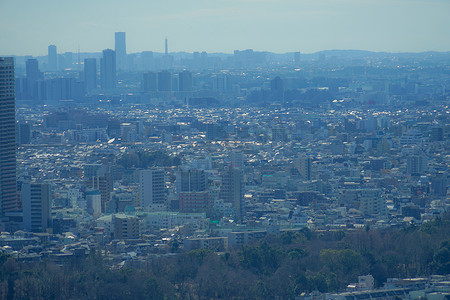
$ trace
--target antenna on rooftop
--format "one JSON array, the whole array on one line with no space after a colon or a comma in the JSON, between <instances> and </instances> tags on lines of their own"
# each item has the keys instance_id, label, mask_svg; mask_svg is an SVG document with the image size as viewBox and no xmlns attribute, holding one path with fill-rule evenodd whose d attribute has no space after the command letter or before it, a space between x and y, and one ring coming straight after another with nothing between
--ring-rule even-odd
<instances>
[{"instance_id":1,"label":"antenna on rooftop","mask_svg":"<svg viewBox=\"0 0 450 300\"><path fill-rule=\"evenodd\" d=\"M168 40L166 36L165 41L165 56L169 55L168 54Z\"/></svg>"},{"instance_id":2,"label":"antenna on rooftop","mask_svg":"<svg viewBox=\"0 0 450 300\"><path fill-rule=\"evenodd\" d=\"M78 65L77 70L80 71L80 46L78 43Z\"/></svg>"}]
</instances>

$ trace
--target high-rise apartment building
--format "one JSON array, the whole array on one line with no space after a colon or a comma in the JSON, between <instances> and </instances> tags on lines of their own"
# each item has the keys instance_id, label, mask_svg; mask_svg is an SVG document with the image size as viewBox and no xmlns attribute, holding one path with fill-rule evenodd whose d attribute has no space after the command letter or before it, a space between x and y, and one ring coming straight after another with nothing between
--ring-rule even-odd
<instances>
[{"instance_id":1,"label":"high-rise apartment building","mask_svg":"<svg viewBox=\"0 0 450 300\"><path fill-rule=\"evenodd\" d=\"M116 52L110 49L105 49L107 50L103 50L103 56L101 59L101 88L106 90L110 90L115 88L116 86Z\"/></svg>"},{"instance_id":2,"label":"high-rise apartment building","mask_svg":"<svg viewBox=\"0 0 450 300\"><path fill-rule=\"evenodd\" d=\"M140 173L139 191L140 193L140 206L145 207L156 205L164 205L166 201L165 190L165 182L164 169L160 168L152 168L154 169L141 170Z\"/></svg>"},{"instance_id":3,"label":"high-rise apartment building","mask_svg":"<svg viewBox=\"0 0 450 300\"><path fill-rule=\"evenodd\" d=\"M86 202L87 212L92 215L96 218L100 216L102 211L101 191L93 189L90 189L85 193L86 197Z\"/></svg>"},{"instance_id":4,"label":"high-rise apartment building","mask_svg":"<svg viewBox=\"0 0 450 300\"><path fill-rule=\"evenodd\" d=\"M177 192L195 192L206 191L206 174L204 170L192 169L187 169L181 168L177 171L176 176L177 188Z\"/></svg>"},{"instance_id":5,"label":"high-rise apartment building","mask_svg":"<svg viewBox=\"0 0 450 300\"><path fill-rule=\"evenodd\" d=\"M126 68L126 58L127 60L126 53L126 33L124 32L115 32L115 43L116 61L118 70L125 70Z\"/></svg>"},{"instance_id":6,"label":"high-rise apartment building","mask_svg":"<svg viewBox=\"0 0 450 300\"><path fill-rule=\"evenodd\" d=\"M86 89L87 92L91 92L93 90L97 89L97 63L95 58L88 58L84 60L84 78Z\"/></svg>"},{"instance_id":7,"label":"high-rise apartment building","mask_svg":"<svg viewBox=\"0 0 450 300\"><path fill-rule=\"evenodd\" d=\"M56 71L57 69L57 49L55 45L49 45L48 48L48 70L52 71Z\"/></svg>"},{"instance_id":8,"label":"high-rise apartment building","mask_svg":"<svg viewBox=\"0 0 450 300\"><path fill-rule=\"evenodd\" d=\"M85 182L86 186L93 190L99 190L101 197L101 212L105 212L106 206L110 199L110 195L113 190L113 184L114 184L111 165L103 164L90 164L84 166L84 174Z\"/></svg>"},{"instance_id":9,"label":"high-rise apartment building","mask_svg":"<svg viewBox=\"0 0 450 300\"><path fill-rule=\"evenodd\" d=\"M29 231L37 232L41 232L51 227L51 190L49 184L37 183L23 183L22 185L21 198L23 202L23 218L24 228Z\"/></svg>"},{"instance_id":10,"label":"high-rise apartment building","mask_svg":"<svg viewBox=\"0 0 450 300\"><path fill-rule=\"evenodd\" d=\"M208 191L202 191L200 192L183 192L179 193L179 211L185 213L206 212L210 206L210 199Z\"/></svg>"},{"instance_id":11,"label":"high-rise apartment building","mask_svg":"<svg viewBox=\"0 0 450 300\"><path fill-rule=\"evenodd\" d=\"M418 155L411 155L407 157L407 173L411 175L423 174L427 169L427 160L426 156L421 154L416 154Z\"/></svg>"},{"instance_id":12,"label":"high-rise apartment building","mask_svg":"<svg viewBox=\"0 0 450 300\"><path fill-rule=\"evenodd\" d=\"M303 180L311 180L312 178L312 158L308 156L301 156L294 161L294 165L297 169Z\"/></svg>"},{"instance_id":13,"label":"high-rise apartment building","mask_svg":"<svg viewBox=\"0 0 450 300\"><path fill-rule=\"evenodd\" d=\"M205 212L210 204L210 199L209 194L207 191L207 182L205 170L184 168L180 168L176 173L176 179L179 204L179 212Z\"/></svg>"},{"instance_id":14,"label":"high-rise apartment building","mask_svg":"<svg viewBox=\"0 0 450 300\"><path fill-rule=\"evenodd\" d=\"M232 166L228 166L222 174L222 185L220 191L220 197L223 201L227 203L231 203L236 213L237 220L241 223L245 212L244 193L244 178L242 169L234 168Z\"/></svg>"},{"instance_id":15,"label":"high-rise apartment building","mask_svg":"<svg viewBox=\"0 0 450 300\"><path fill-rule=\"evenodd\" d=\"M15 131L16 127L15 116L15 88L14 61L12 57L0 57L0 215L3 215L7 212L19 210L20 206L17 195L16 170L16 136Z\"/></svg>"},{"instance_id":16,"label":"high-rise apartment building","mask_svg":"<svg viewBox=\"0 0 450 300\"><path fill-rule=\"evenodd\" d=\"M113 215L112 219L113 229L114 230L113 234L115 239L138 239L140 234L139 219L135 216L117 215Z\"/></svg>"}]
</instances>

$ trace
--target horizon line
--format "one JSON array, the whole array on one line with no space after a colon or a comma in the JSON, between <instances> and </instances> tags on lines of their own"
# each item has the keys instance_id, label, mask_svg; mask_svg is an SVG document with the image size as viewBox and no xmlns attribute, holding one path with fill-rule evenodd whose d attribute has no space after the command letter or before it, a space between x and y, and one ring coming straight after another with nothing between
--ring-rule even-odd
<instances>
[{"instance_id":1,"label":"horizon line","mask_svg":"<svg viewBox=\"0 0 450 300\"><path fill-rule=\"evenodd\" d=\"M275 52L263 50L255 50L251 48L245 49L237 49L232 52L220 52L194 51L190 52L181 50L182 51L176 51L168 52L168 54L178 54L183 53L192 54L196 52L200 53L205 52L209 54L234 55L234 51L242 51L251 50L258 53L267 53L279 55L283 55L297 53L299 52L304 55L312 55L317 54L322 52L343 51L351 52L351 51L372 53L373 54L415 54L436 53L440 53L445 54L450 53L450 50L443 51L439 50L412 51L398 51L394 52L390 51L376 51L372 50L352 49L329 49L321 50L313 52L289 51L285 52ZM74 53L78 53L83 54L88 53L93 54L91 53L101 54L102 51L111 48L107 48L97 51L73 51L57 52L57 54ZM6 54L8 55L0 54L0 57L25 57L29 56L34 57L43 57L48 56L48 54L34 55L30 54L26 55ZM125 54L140 54L144 52L151 52L164 55L165 52L154 51L150 50L141 50L143 51L130 52Z\"/></svg>"}]
</instances>

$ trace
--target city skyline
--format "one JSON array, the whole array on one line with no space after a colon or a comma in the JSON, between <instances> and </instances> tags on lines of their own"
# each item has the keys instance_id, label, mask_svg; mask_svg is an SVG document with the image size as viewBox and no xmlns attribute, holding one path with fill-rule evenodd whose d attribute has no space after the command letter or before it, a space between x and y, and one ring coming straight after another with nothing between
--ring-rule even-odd
<instances>
[{"instance_id":1,"label":"city skyline","mask_svg":"<svg viewBox=\"0 0 450 300\"><path fill-rule=\"evenodd\" d=\"M351 49L396 52L450 51L450 34L447 29L450 25L448 14L450 3L442 0L424 1L360 1L352 0L311 2L307 1L232 1L221 1L209 2L195 1L188 4L175 0L170 3L150 3L138 1L126 6L116 1L111 2L99 1L89 4L88 11L83 3L54 3L48 0L37 3L28 0L0 3L2 10L9 11L0 22L0 55L45 55L48 45L55 44L61 53L69 51L95 52L114 47L114 32L127 32L127 53L133 53L148 50L164 53L164 37L169 39L171 52L185 51L190 52L199 51L231 53L236 49L251 49L280 53L300 51L306 53L334 49Z\"/></svg>"}]
</instances>

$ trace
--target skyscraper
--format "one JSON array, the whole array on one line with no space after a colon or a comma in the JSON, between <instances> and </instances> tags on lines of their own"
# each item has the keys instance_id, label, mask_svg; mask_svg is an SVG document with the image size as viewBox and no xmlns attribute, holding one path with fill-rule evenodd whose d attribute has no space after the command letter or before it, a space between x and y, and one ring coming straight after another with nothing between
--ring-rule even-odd
<instances>
[{"instance_id":1,"label":"skyscraper","mask_svg":"<svg viewBox=\"0 0 450 300\"><path fill-rule=\"evenodd\" d=\"M284 99L284 87L283 80L278 76L271 80L271 89L272 95L274 99L275 100L279 101Z\"/></svg>"},{"instance_id":2,"label":"skyscraper","mask_svg":"<svg viewBox=\"0 0 450 300\"><path fill-rule=\"evenodd\" d=\"M192 73L186 70L179 73L179 91L185 92L190 91L192 91Z\"/></svg>"},{"instance_id":3,"label":"skyscraper","mask_svg":"<svg viewBox=\"0 0 450 300\"><path fill-rule=\"evenodd\" d=\"M28 59L26 62L26 84L25 93L27 98L30 99L34 100L38 100L38 89L39 91L38 85L38 81L42 79L43 79L43 74L39 69L39 64L37 60L35 59Z\"/></svg>"},{"instance_id":4,"label":"skyscraper","mask_svg":"<svg viewBox=\"0 0 450 300\"><path fill-rule=\"evenodd\" d=\"M86 91L89 92L96 89L97 87L97 66L96 59L94 58L88 58L84 60L84 79L86 87Z\"/></svg>"},{"instance_id":5,"label":"skyscraper","mask_svg":"<svg viewBox=\"0 0 450 300\"><path fill-rule=\"evenodd\" d=\"M52 71L56 71L57 69L57 49L55 45L49 45L48 48L48 69Z\"/></svg>"},{"instance_id":6,"label":"skyscraper","mask_svg":"<svg viewBox=\"0 0 450 300\"><path fill-rule=\"evenodd\" d=\"M26 76L28 81L30 81L30 83L33 83L40 79L42 79L42 74L39 69L39 64L37 60L35 59L28 59L26 62Z\"/></svg>"},{"instance_id":7,"label":"skyscraper","mask_svg":"<svg viewBox=\"0 0 450 300\"><path fill-rule=\"evenodd\" d=\"M168 54L168 40L166 36L165 41L165 56L169 55Z\"/></svg>"},{"instance_id":8,"label":"skyscraper","mask_svg":"<svg viewBox=\"0 0 450 300\"><path fill-rule=\"evenodd\" d=\"M126 68L126 33L124 32L115 32L115 46L116 58L117 68L120 70L125 70Z\"/></svg>"},{"instance_id":9,"label":"skyscraper","mask_svg":"<svg viewBox=\"0 0 450 300\"><path fill-rule=\"evenodd\" d=\"M106 90L113 89L116 87L116 52L110 49L105 49L107 50L103 50L103 56L101 59L101 88Z\"/></svg>"},{"instance_id":10,"label":"skyscraper","mask_svg":"<svg viewBox=\"0 0 450 300\"><path fill-rule=\"evenodd\" d=\"M158 90L161 91L171 91L172 89L172 79L171 74L169 71L163 70L165 71L160 71L158 74Z\"/></svg>"},{"instance_id":11,"label":"skyscraper","mask_svg":"<svg viewBox=\"0 0 450 300\"><path fill-rule=\"evenodd\" d=\"M4 215L4 213L20 209L20 204L17 195L16 170L16 149L15 130L16 126L15 121L15 88L14 65L14 61L12 57L0 57L0 215Z\"/></svg>"}]
</instances>

